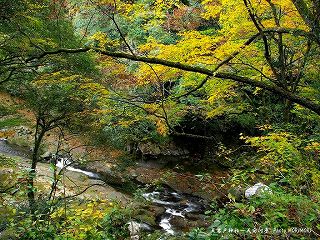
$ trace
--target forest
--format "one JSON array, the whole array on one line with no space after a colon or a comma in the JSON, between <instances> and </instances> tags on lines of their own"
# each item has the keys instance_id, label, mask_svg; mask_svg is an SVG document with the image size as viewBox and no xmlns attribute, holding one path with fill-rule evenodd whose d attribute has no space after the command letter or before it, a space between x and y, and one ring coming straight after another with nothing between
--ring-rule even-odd
<instances>
[{"instance_id":1,"label":"forest","mask_svg":"<svg viewBox=\"0 0 320 240\"><path fill-rule=\"evenodd\" d=\"M0 240L181 240L243 239L320 239L320 0L15 0L0 0Z\"/></svg>"}]
</instances>

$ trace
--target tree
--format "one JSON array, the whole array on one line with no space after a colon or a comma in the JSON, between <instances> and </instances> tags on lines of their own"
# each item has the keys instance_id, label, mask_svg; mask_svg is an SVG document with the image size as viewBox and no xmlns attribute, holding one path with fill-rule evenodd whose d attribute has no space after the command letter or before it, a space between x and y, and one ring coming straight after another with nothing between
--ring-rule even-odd
<instances>
[{"instance_id":1,"label":"tree","mask_svg":"<svg viewBox=\"0 0 320 240\"><path fill-rule=\"evenodd\" d=\"M215 163L215 157L228 159L230 168L241 165L237 171L248 170L245 174L234 174L235 184L245 177L257 180L256 171L263 175L263 180L289 185L300 194L300 188L304 183L317 189L319 176L318 168L320 99L319 58L319 0L208 0L196 1L161 0L153 1L147 0L127 1L123 0L41 1L24 0L17 4L6 1L0 12L2 22L0 52L0 75L2 86L20 91L35 113L36 121L35 145L29 181L28 196L32 212L36 209L33 182L39 154L39 147L47 131L67 126L81 115L98 106L98 120L102 129L114 139L137 142L168 139L167 136L180 136L197 139L189 142L197 144L202 148L216 151L209 158L201 157L210 164ZM260 212L247 210L239 204L232 210L248 214L253 227ZM232 150L223 145L223 137L238 141ZM282 210L274 214L277 223L284 223ZM292 211L292 204L284 199L285 209ZM261 226L271 225L266 214L266 221L261 221ZM14 84L18 80L25 83L20 89ZM305 199L296 197L297 207ZM214 136L229 133L217 140ZM253 204L253 209L260 209L259 204ZM242 143L237 136L241 132L245 132L241 137ZM258 136L245 137L247 132ZM278 199L266 201L266 206ZM228 132L225 126L236 129ZM4 16L6 10L12 18ZM243 143L248 150L242 152ZM28 17L32 19L31 25L27 21ZM284 198L292 196L281 193ZM313 212L310 218L317 219ZM298 176L302 169L305 174ZM297 181L288 183L288 179ZM308 126L307 131L301 128Z\"/></svg>"},{"instance_id":2,"label":"tree","mask_svg":"<svg viewBox=\"0 0 320 240\"><path fill-rule=\"evenodd\" d=\"M320 4L319 0L303 1L305 0L292 0L291 2L293 3L302 18L307 26L308 26L316 39L317 39L318 43L320 42L320 14Z\"/></svg>"},{"instance_id":3,"label":"tree","mask_svg":"<svg viewBox=\"0 0 320 240\"><path fill-rule=\"evenodd\" d=\"M140 81L153 86L159 90L155 94L162 117L166 119L166 110L163 103L167 100L161 92L167 92L164 86L167 82L174 81L176 86L189 86L180 88L179 94L171 91L170 99L180 99L201 90L205 92L205 98L210 99L212 107L219 105L224 97L215 98L215 91L206 90L215 86L215 82L223 80L227 83L218 88L241 90L241 86L232 82L248 84L253 87L252 93L256 87L270 91L284 99L286 105L285 118L289 118L289 112L292 106L291 102L299 104L319 114L320 105L313 96L308 96L303 92L309 92L310 88L315 89L317 79L309 79L313 74L312 68L317 69L317 49L318 39L314 31L309 31L305 23L305 17L301 17L301 11L296 9L290 1L278 2L265 1L261 4L255 1L204 1L199 4L190 0L187 6L201 12L201 18L193 28L180 28L178 32L171 32L170 27L165 27L166 21L173 21L177 9L186 7L183 3L175 1L151 3L129 3L125 1L107 1L91 2L83 1L67 5L62 4L79 19L77 23L84 36L88 35L87 47L75 48L65 48L49 47L45 49L36 48L24 61L29 62L40 62L50 56L64 53L75 55L86 52L92 52L116 58L121 58L148 63L144 65L138 65L138 70L136 74L127 73ZM172 35L171 41L157 40L151 29L160 27L163 33ZM139 29L143 28L144 32L139 32L140 40L133 44ZM144 4L148 5L152 9L149 13L145 14ZM194 75L182 72L180 70L196 73ZM130 53L117 51L127 49ZM209 76L204 78L197 73ZM99 17L93 14L99 11ZM124 62L129 67L134 65ZM149 65L156 64L166 67ZM177 69L171 71L168 67ZM139 25L135 24L139 18ZM230 14L234 17L229 18Z\"/></svg>"},{"instance_id":4,"label":"tree","mask_svg":"<svg viewBox=\"0 0 320 240\"><path fill-rule=\"evenodd\" d=\"M52 72L54 73L43 74L36 79L20 88L22 97L26 100L27 106L31 109L35 116L35 131L31 166L28 178L28 191L27 191L31 212L34 213L36 209L35 193L34 184L34 180L36 173L37 164L39 161L40 147L43 141L45 134L50 131L58 128L62 131L75 125L75 122L85 118L87 114L84 112L94 108L93 99L103 96L106 93L103 87L80 75L73 75L67 72Z\"/></svg>"}]
</instances>

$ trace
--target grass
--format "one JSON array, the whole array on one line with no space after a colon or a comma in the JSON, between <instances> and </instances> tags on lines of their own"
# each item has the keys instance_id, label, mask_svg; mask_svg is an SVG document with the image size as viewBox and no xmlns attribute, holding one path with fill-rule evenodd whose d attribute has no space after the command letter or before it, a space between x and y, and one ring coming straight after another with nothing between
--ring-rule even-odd
<instances>
[{"instance_id":1,"label":"grass","mask_svg":"<svg viewBox=\"0 0 320 240\"><path fill-rule=\"evenodd\" d=\"M7 127L11 127L23 125L26 121L27 120L17 117L13 117L15 118L3 119L5 120L0 120L0 129L3 128Z\"/></svg>"}]
</instances>

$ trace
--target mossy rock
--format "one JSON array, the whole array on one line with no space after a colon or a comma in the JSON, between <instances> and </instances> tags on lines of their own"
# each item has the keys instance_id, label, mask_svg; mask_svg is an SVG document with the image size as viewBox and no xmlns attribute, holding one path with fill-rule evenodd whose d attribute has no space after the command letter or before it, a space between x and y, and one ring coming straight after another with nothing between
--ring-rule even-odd
<instances>
[{"instance_id":1,"label":"mossy rock","mask_svg":"<svg viewBox=\"0 0 320 240\"><path fill-rule=\"evenodd\" d=\"M0 154L0 167L12 167L16 166L17 162L17 158L7 156L3 154ZM2 170L4 170L3 168Z\"/></svg>"},{"instance_id":2,"label":"mossy rock","mask_svg":"<svg viewBox=\"0 0 320 240\"><path fill-rule=\"evenodd\" d=\"M140 215L135 216L135 219L139 222L143 222L148 224L153 227L157 226L156 220L155 216L149 215L149 214L147 211L146 214Z\"/></svg>"}]
</instances>

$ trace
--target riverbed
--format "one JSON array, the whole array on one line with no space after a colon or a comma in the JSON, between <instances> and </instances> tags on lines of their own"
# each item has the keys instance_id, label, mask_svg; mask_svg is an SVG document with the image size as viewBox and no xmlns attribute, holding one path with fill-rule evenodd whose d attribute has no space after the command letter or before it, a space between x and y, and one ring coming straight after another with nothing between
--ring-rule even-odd
<instances>
[{"instance_id":1,"label":"riverbed","mask_svg":"<svg viewBox=\"0 0 320 240\"><path fill-rule=\"evenodd\" d=\"M172 235L178 235L187 230L191 226L205 226L204 213L206 204L202 198L176 191L168 186L163 186L156 188L152 187L147 189L142 195L144 199L156 206L164 209L164 211L155 217L158 228L162 229L165 233ZM93 198L113 200L121 202L125 204L129 202L132 197L106 184L97 173L76 167L70 159L62 157L58 157L56 163L58 169L64 168L66 176L65 181L66 191L67 195L74 195L78 192L87 187L93 185L95 185L78 197L82 198L93 199ZM31 153L29 150L15 145L11 145L6 139L0 139L0 153L6 154L12 156L17 156L23 158L22 167L29 167L30 157ZM37 175L36 182L41 185L50 187L49 181L52 174L52 170L49 163L38 162L37 167ZM147 224L143 222L140 224Z\"/></svg>"}]
</instances>

